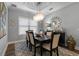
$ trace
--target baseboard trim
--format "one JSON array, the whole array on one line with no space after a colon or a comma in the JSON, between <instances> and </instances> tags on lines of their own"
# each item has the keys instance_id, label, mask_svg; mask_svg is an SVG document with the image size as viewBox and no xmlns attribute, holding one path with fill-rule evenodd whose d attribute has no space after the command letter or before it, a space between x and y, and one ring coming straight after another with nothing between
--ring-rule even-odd
<instances>
[{"instance_id":1,"label":"baseboard trim","mask_svg":"<svg viewBox=\"0 0 79 59\"><path fill-rule=\"evenodd\" d=\"M2 56L6 56L5 55L8 45L8 43L7 43L3 51Z\"/></svg>"},{"instance_id":2,"label":"baseboard trim","mask_svg":"<svg viewBox=\"0 0 79 59\"><path fill-rule=\"evenodd\" d=\"M26 41L25 39L16 41L8 42L8 44L11 44L19 42Z\"/></svg>"}]
</instances>

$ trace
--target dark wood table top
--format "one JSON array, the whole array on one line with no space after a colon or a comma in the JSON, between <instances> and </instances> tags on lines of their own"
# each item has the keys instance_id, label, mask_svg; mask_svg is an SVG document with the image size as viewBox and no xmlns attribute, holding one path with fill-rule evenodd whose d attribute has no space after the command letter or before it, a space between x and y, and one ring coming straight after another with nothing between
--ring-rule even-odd
<instances>
[{"instance_id":1,"label":"dark wood table top","mask_svg":"<svg viewBox=\"0 0 79 59\"><path fill-rule=\"evenodd\" d=\"M45 41L49 41L51 39L47 36L45 35L41 37L37 37L36 35L35 39L42 42Z\"/></svg>"}]
</instances>

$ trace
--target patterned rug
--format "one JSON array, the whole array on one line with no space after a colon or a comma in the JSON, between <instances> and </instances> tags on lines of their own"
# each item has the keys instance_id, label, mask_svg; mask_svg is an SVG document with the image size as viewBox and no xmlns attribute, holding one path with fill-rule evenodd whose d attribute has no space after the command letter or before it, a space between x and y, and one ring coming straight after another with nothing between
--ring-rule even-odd
<instances>
[{"instance_id":1,"label":"patterned rug","mask_svg":"<svg viewBox=\"0 0 79 59\"><path fill-rule=\"evenodd\" d=\"M33 50L31 51L30 52L27 46L25 40L24 42L20 42L15 44L15 56L33 56ZM78 56L79 54L78 54L74 52L69 50L62 47L58 47L59 51L59 55L62 56ZM45 51L43 51L43 56L49 56L49 52ZM36 54L38 56L40 56L40 49L38 47L37 51L38 50ZM56 53L53 53L53 56L56 56Z\"/></svg>"}]
</instances>

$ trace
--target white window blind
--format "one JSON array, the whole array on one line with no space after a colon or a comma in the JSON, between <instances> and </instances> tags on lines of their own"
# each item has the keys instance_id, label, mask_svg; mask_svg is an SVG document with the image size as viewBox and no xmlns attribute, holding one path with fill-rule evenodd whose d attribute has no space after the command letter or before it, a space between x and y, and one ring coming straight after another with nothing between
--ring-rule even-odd
<instances>
[{"instance_id":1,"label":"white window blind","mask_svg":"<svg viewBox=\"0 0 79 59\"><path fill-rule=\"evenodd\" d=\"M19 17L19 35L26 34L25 31L29 30L33 30L35 33L37 30L37 22L33 21L35 20L26 19L28 18Z\"/></svg>"}]
</instances>

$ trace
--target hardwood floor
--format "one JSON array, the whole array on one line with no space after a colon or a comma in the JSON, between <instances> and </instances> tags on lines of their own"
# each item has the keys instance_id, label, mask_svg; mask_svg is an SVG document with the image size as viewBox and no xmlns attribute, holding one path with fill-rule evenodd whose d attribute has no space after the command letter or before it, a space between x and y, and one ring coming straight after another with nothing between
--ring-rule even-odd
<instances>
[{"instance_id":1,"label":"hardwood floor","mask_svg":"<svg viewBox=\"0 0 79 59\"><path fill-rule=\"evenodd\" d=\"M79 50L75 50L73 51L79 54Z\"/></svg>"},{"instance_id":2,"label":"hardwood floor","mask_svg":"<svg viewBox=\"0 0 79 59\"><path fill-rule=\"evenodd\" d=\"M5 56L15 55L15 44L9 44L6 51Z\"/></svg>"},{"instance_id":3,"label":"hardwood floor","mask_svg":"<svg viewBox=\"0 0 79 59\"><path fill-rule=\"evenodd\" d=\"M79 54L79 50L75 49L75 50L72 51ZM69 50L67 47L63 47L65 48ZM70 49L70 51L71 51L71 50Z\"/></svg>"}]
</instances>

